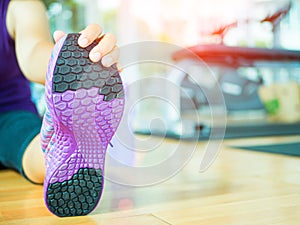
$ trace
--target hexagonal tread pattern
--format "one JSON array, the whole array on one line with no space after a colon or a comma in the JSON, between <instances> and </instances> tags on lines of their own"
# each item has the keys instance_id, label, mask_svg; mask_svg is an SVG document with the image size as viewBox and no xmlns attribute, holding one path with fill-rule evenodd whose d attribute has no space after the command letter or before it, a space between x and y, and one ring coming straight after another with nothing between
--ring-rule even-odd
<instances>
[{"instance_id":1,"label":"hexagonal tread pattern","mask_svg":"<svg viewBox=\"0 0 300 225\"><path fill-rule=\"evenodd\" d=\"M87 215L97 204L100 194L102 190L102 171L91 168L80 168L77 173L74 174L71 179L61 182L57 182L49 185L48 190L48 195L47 202L49 209L57 215L61 217L83 215Z\"/></svg>"},{"instance_id":2,"label":"hexagonal tread pattern","mask_svg":"<svg viewBox=\"0 0 300 225\"><path fill-rule=\"evenodd\" d=\"M89 52L98 42L96 41L92 44L85 48L80 47L77 42L79 34L69 34L59 54L58 59L55 66L53 76L53 85L52 90L53 92L62 93L68 90L88 89L92 87L99 87L99 94L104 95L104 101L109 101L115 98L124 98L124 93L121 79L118 72L116 65L114 65L111 67L104 67L101 62L93 63L89 58Z\"/></svg>"}]
</instances>

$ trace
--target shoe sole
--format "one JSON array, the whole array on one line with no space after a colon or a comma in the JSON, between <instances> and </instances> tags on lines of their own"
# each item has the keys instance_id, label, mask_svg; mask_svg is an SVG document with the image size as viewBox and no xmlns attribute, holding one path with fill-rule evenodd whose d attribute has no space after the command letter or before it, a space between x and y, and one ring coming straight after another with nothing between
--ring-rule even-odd
<instances>
[{"instance_id":1,"label":"shoe sole","mask_svg":"<svg viewBox=\"0 0 300 225\"><path fill-rule=\"evenodd\" d=\"M99 42L95 42L86 48L82 48L78 46L77 41L80 34L68 34L67 37L57 44L51 59L56 65L51 67L51 60L50 62L48 80L46 88L48 105L53 120L55 131L55 135L52 141L54 145L51 154L50 164L48 166L44 185L45 201L48 208L51 212L60 217L85 215L94 210L98 203L102 194L104 181L103 177L106 151L109 144L121 120L124 108L124 92L121 78L115 65L109 68L103 67L100 62L94 63L89 60L89 51Z\"/></svg>"}]
</instances>

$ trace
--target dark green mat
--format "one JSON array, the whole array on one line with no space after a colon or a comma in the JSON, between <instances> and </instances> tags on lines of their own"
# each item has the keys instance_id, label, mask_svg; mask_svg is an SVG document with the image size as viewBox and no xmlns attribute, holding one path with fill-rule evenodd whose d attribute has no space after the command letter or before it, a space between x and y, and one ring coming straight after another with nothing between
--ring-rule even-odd
<instances>
[{"instance_id":1,"label":"dark green mat","mask_svg":"<svg viewBox=\"0 0 300 225\"><path fill-rule=\"evenodd\" d=\"M237 125L227 125L225 131L225 136L224 133L224 128L218 127L214 128L215 133L213 138L222 138L226 139L243 138L255 137L270 136L277 136L296 135L300 135L300 123L290 123L292 124L284 123L270 123L266 122L264 123L255 124ZM194 125L194 127L191 126L192 131L188 133L190 134L179 135L171 131L167 131L153 130L151 131L147 129L140 130L136 130L135 133L139 134L148 135L152 135L164 137L174 139L188 140L192 141L199 140L199 141L203 140L207 140L210 138L210 134L211 128L207 126L203 126L201 130L196 129L197 125Z\"/></svg>"},{"instance_id":2,"label":"dark green mat","mask_svg":"<svg viewBox=\"0 0 300 225\"><path fill-rule=\"evenodd\" d=\"M269 145L251 146L234 146L234 148L244 149L247 150L264 152L280 154L288 155L293 156L300 156L300 142L295 142L297 143L291 143L279 144Z\"/></svg>"}]
</instances>

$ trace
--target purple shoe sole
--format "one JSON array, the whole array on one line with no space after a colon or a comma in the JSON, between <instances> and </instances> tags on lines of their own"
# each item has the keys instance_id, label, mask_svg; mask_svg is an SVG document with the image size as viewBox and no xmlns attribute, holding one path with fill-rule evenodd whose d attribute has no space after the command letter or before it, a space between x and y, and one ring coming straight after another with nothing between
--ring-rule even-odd
<instances>
[{"instance_id":1,"label":"purple shoe sole","mask_svg":"<svg viewBox=\"0 0 300 225\"><path fill-rule=\"evenodd\" d=\"M68 34L68 36L57 44L53 52L48 71L46 89L47 103L53 122L55 131L51 143L53 145L47 154L46 159L48 162L46 176L44 186L44 196L46 205L51 212L60 217L85 215L91 212L97 205L100 199L102 193L104 180L103 176L106 150L121 120L124 108L124 94L122 82L117 69L115 65L109 68L103 67L101 63L94 63L89 60L88 55L90 50L95 46L96 42L86 48L82 48L78 46L77 41L80 34Z\"/></svg>"}]
</instances>

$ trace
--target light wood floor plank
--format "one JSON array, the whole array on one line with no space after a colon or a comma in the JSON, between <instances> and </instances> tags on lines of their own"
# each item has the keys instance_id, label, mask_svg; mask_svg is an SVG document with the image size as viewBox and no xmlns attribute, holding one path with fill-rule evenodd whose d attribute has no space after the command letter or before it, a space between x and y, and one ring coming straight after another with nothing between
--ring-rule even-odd
<instances>
[{"instance_id":1,"label":"light wood floor plank","mask_svg":"<svg viewBox=\"0 0 300 225\"><path fill-rule=\"evenodd\" d=\"M155 215L173 224L217 224L218 220L222 224L270 224L279 223L282 219L283 216L288 218L290 216L297 219L293 222L295 224L299 223L300 219L299 211L300 209L300 196L295 194L296 195L291 195L276 197L268 197L259 199L244 201L239 201L231 203L222 203L213 205L205 206L192 205L184 209L180 209L167 211L162 211L158 213L155 213ZM257 221L258 217L260 221ZM287 224L286 222L281 224Z\"/></svg>"},{"instance_id":2,"label":"light wood floor plank","mask_svg":"<svg viewBox=\"0 0 300 225\"><path fill-rule=\"evenodd\" d=\"M294 157L243 150L233 148L229 146L245 144L279 143L300 140L300 135L292 137L257 138L249 139L227 140L222 144L220 153L213 164L207 171L200 173L199 168L200 162L204 152L206 142L199 142L195 153L187 165L174 176L163 182L145 187L135 187L120 185L106 180L103 196L99 205L93 213L85 217L59 218L54 216L46 209L43 199L43 186L34 185L27 181L14 171L4 170L0 172L0 224L6 225L23 224L63 225L126 224L130 225L153 224L168 224L235 225L268 225L272 224L281 225L300 225L300 157ZM170 151L176 144L176 140L165 140L160 147L160 150ZM184 142L182 146L182 150L194 147L196 143ZM121 168L115 172L120 173L124 172Z\"/></svg>"},{"instance_id":3,"label":"light wood floor plank","mask_svg":"<svg viewBox=\"0 0 300 225\"><path fill-rule=\"evenodd\" d=\"M128 216L129 217L113 218L92 216L87 216L72 218L59 218L51 216L40 218L22 219L5 222L2 224L9 225L18 225L22 224L35 225L54 225L52 224L59 225L66 225L64 224L73 225L110 225L154 225L152 224L160 225L164 225L169 224L154 216L149 214L144 214L146 215Z\"/></svg>"}]
</instances>

